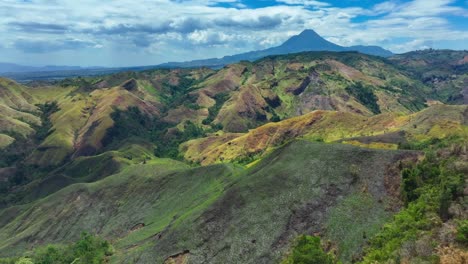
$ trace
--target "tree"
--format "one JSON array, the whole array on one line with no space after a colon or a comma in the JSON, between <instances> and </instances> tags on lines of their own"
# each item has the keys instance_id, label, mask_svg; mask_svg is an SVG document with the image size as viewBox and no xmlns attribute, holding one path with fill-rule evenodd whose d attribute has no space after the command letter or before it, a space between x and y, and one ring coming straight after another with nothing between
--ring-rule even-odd
<instances>
[{"instance_id":1,"label":"tree","mask_svg":"<svg viewBox=\"0 0 468 264\"><path fill-rule=\"evenodd\" d=\"M332 264L336 263L334 255L327 253L323 250L321 246L321 242L319 237L314 236L300 235L294 244L292 251L282 263L283 264Z\"/></svg>"}]
</instances>

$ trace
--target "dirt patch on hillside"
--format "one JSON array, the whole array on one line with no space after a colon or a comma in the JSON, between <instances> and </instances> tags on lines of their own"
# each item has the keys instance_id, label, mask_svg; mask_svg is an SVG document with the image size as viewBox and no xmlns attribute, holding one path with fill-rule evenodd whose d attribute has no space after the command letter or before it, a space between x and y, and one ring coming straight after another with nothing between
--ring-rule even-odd
<instances>
[{"instance_id":1,"label":"dirt patch on hillside","mask_svg":"<svg viewBox=\"0 0 468 264\"><path fill-rule=\"evenodd\" d=\"M312 200L296 209L293 209L283 232L276 240L272 246L273 249L278 250L290 244L291 238L298 234L312 234L319 235L323 230L323 225L327 210L337 203L337 198L342 196L349 192L333 184L325 188L325 193L320 199Z\"/></svg>"},{"instance_id":2,"label":"dirt patch on hillside","mask_svg":"<svg viewBox=\"0 0 468 264\"><path fill-rule=\"evenodd\" d=\"M171 256L166 259L164 263L165 264L186 264L188 263L188 259L190 252L189 250L186 250L182 252Z\"/></svg>"}]
</instances>

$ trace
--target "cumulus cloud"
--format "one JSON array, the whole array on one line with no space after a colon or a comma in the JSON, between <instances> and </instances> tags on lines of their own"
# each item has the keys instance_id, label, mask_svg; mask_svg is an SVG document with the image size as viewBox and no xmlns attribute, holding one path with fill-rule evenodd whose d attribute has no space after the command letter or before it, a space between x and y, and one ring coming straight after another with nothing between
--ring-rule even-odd
<instances>
[{"instance_id":1,"label":"cumulus cloud","mask_svg":"<svg viewBox=\"0 0 468 264\"><path fill-rule=\"evenodd\" d=\"M279 0L276 2L292 5L297 5L312 6L321 7L330 6L330 4L325 2L310 0Z\"/></svg>"},{"instance_id":2,"label":"cumulus cloud","mask_svg":"<svg viewBox=\"0 0 468 264\"><path fill-rule=\"evenodd\" d=\"M433 47L433 41L420 39L417 39L399 44L392 45L392 49L396 52L404 52L410 50L421 50L428 49Z\"/></svg>"}]
</instances>

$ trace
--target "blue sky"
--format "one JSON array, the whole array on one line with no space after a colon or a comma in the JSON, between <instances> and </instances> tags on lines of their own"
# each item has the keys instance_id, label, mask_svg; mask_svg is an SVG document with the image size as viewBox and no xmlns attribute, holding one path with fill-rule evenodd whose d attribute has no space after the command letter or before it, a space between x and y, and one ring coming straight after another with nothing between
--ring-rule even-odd
<instances>
[{"instance_id":1,"label":"blue sky","mask_svg":"<svg viewBox=\"0 0 468 264\"><path fill-rule=\"evenodd\" d=\"M170 61L181 61L222 56L279 45L287 39L305 29L313 29L328 40L344 46L359 45L378 45L397 53L418 49L433 48L468 49L468 0L414 0L410 1L394 0L329 0L278 0L274 1L258 0L146 0L0 0L0 61L31 65L125 66L152 65Z\"/></svg>"}]
</instances>

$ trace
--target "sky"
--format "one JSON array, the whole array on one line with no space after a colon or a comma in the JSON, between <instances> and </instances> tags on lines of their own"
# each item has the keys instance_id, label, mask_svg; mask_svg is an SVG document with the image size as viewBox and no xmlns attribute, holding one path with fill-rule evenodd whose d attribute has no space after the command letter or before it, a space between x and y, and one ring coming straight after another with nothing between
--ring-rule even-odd
<instances>
[{"instance_id":1,"label":"sky","mask_svg":"<svg viewBox=\"0 0 468 264\"><path fill-rule=\"evenodd\" d=\"M426 48L447 49L468 49L468 0L414 0L410 1L394 0L383 1L379 0L272 0L96 0L0 0L0 61L37 66L48 65L101 66L125 66L152 65L172 61L184 61L225 56L279 45L290 37L306 29L312 29L328 40L342 46L361 45L378 45L397 53Z\"/></svg>"}]
</instances>

